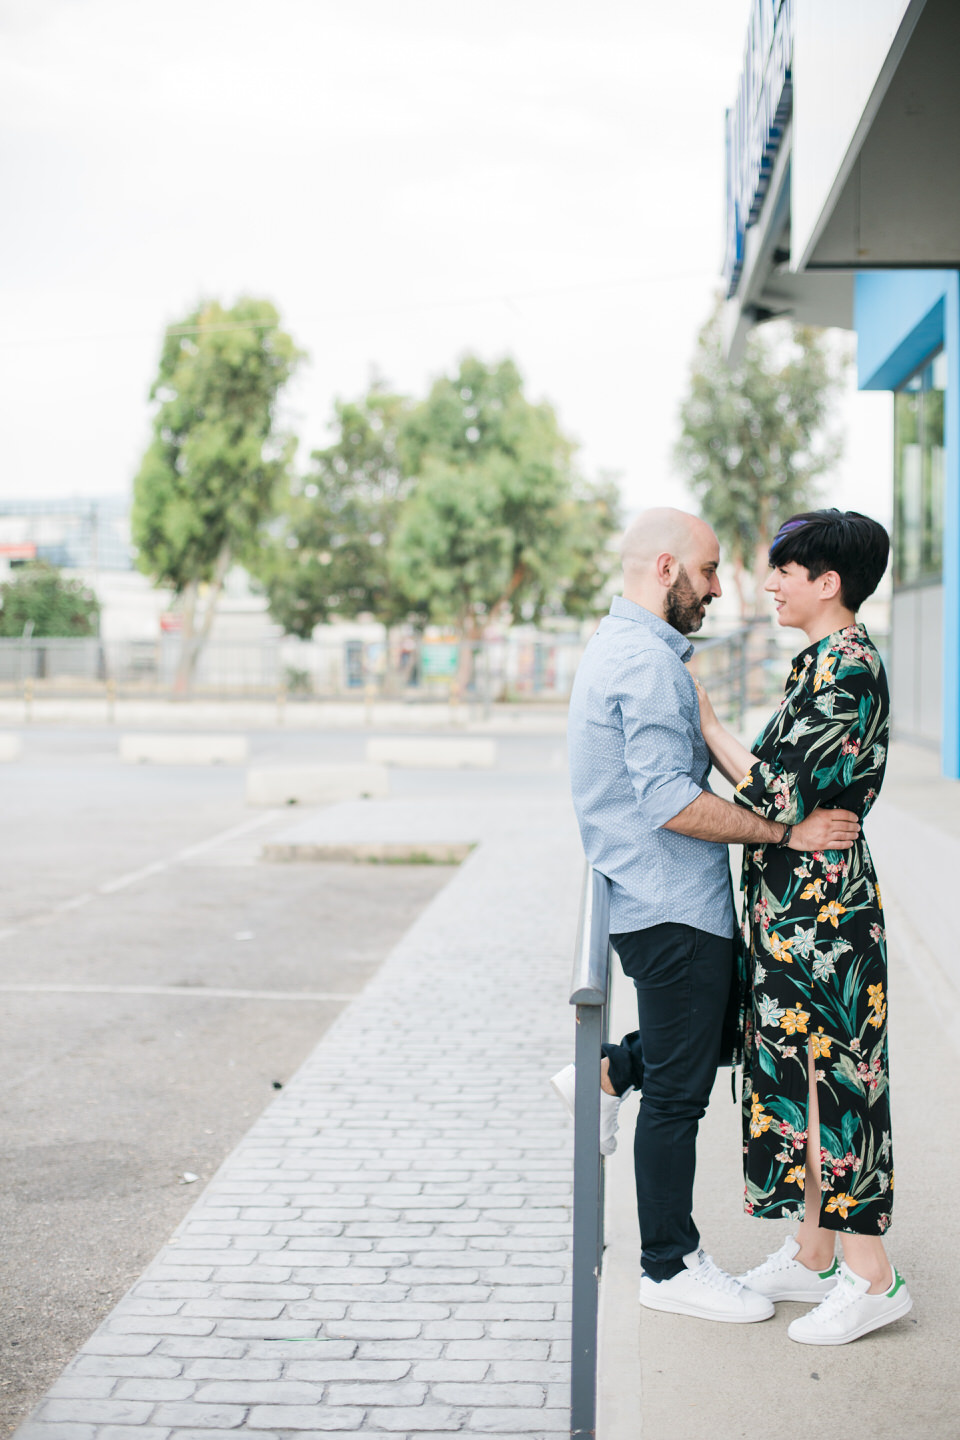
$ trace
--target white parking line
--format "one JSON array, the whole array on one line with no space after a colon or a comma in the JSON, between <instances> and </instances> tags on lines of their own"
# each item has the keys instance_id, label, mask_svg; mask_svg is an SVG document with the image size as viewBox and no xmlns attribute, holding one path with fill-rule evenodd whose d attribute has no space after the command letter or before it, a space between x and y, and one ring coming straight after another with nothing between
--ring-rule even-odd
<instances>
[{"instance_id":1,"label":"white parking line","mask_svg":"<svg viewBox=\"0 0 960 1440\"><path fill-rule=\"evenodd\" d=\"M112 894L141 880L162 872L177 864L206 852L254 830L275 819L280 812L276 810L270 810L205 840L180 850L168 859L154 862L99 886L98 894Z\"/></svg>"},{"instance_id":2,"label":"white parking line","mask_svg":"<svg viewBox=\"0 0 960 1440\"><path fill-rule=\"evenodd\" d=\"M107 896L118 892L140 881L164 872L179 864L215 849L274 821L287 812L277 809L271 809L214 835L205 840L181 849L168 858L156 861L103 883L93 891L80 894L54 904L46 911L34 916L27 917L16 924L0 931L0 942L21 933L25 929L51 923L67 912L83 907L99 895Z\"/></svg>"}]
</instances>

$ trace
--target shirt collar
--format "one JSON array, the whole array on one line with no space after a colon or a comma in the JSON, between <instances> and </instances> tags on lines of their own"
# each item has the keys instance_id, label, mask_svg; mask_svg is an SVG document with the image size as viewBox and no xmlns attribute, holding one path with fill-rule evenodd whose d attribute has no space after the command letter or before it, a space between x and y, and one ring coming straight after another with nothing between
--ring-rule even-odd
<instances>
[{"instance_id":1,"label":"shirt collar","mask_svg":"<svg viewBox=\"0 0 960 1440\"><path fill-rule=\"evenodd\" d=\"M694 652L694 645L665 621L642 606L621 596L614 596L611 602L609 615L641 623L676 653L685 662Z\"/></svg>"},{"instance_id":2,"label":"shirt collar","mask_svg":"<svg viewBox=\"0 0 960 1440\"><path fill-rule=\"evenodd\" d=\"M855 621L852 625L845 627L826 636L813 645L809 645L796 656L793 661L794 669L798 671L804 664L808 664L819 655L820 651L826 648L832 648L841 638L850 641L868 639L864 625L860 622Z\"/></svg>"}]
</instances>

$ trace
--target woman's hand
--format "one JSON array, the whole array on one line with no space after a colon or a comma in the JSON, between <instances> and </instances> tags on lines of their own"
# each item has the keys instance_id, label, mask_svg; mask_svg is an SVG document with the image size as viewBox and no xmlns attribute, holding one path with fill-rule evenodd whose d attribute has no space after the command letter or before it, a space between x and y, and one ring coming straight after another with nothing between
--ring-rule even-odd
<instances>
[{"instance_id":1,"label":"woman's hand","mask_svg":"<svg viewBox=\"0 0 960 1440\"><path fill-rule=\"evenodd\" d=\"M700 709L701 730L713 763L730 783L736 787L748 772L753 762L753 756L736 738L727 731L719 720L707 693L701 683L694 677Z\"/></svg>"}]
</instances>

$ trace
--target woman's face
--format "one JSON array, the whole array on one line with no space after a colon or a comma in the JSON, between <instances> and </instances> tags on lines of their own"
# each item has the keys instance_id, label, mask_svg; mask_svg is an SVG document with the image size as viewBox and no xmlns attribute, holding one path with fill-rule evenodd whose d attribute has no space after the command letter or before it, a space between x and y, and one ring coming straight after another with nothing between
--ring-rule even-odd
<instances>
[{"instance_id":1,"label":"woman's face","mask_svg":"<svg viewBox=\"0 0 960 1440\"><path fill-rule=\"evenodd\" d=\"M827 576L834 572L811 579L805 567L792 561L780 566L774 566L764 587L765 591L773 594L778 623L782 626L807 630L816 624L817 618L821 612L827 589L834 589Z\"/></svg>"}]
</instances>

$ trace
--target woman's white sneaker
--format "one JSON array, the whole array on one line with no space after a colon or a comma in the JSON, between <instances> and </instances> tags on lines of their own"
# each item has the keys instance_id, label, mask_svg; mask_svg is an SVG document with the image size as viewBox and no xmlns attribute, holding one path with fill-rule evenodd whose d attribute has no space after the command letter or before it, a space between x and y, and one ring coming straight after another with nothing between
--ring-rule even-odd
<instances>
[{"instance_id":1,"label":"woman's white sneaker","mask_svg":"<svg viewBox=\"0 0 960 1440\"><path fill-rule=\"evenodd\" d=\"M837 1285L821 1304L804 1316L792 1322L787 1331L789 1338L804 1344L837 1345L851 1342L906 1315L912 1307L912 1299L901 1276L893 1268L893 1283L885 1293L869 1295L869 1281L855 1274L845 1263L840 1263Z\"/></svg>"},{"instance_id":2,"label":"woman's white sneaker","mask_svg":"<svg viewBox=\"0 0 960 1440\"><path fill-rule=\"evenodd\" d=\"M618 1117L620 1105L633 1091L633 1087L629 1087L622 1096L611 1095L600 1089L600 1153L605 1156L614 1153L617 1147ZM551 1078L552 1087L566 1106L572 1118L575 1118L575 1100L576 1078L575 1065L570 1064Z\"/></svg>"},{"instance_id":3,"label":"woman's white sneaker","mask_svg":"<svg viewBox=\"0 0 960 1440\"><path fill-rule=\"evenodd\" d=\"M825 1298L836 1285L840 1269L836 1258L829 1268L821 1272L810 1269L795 1259L800 1247L795 1238L788 1237L779 1250L769 1255L766 1261L737 1277L742 1284L774 1302L787 1300L817 1302Z\"/></svg>"},{"instance_id":4,"label":"woman's white sneaker","mask_svg":"<svg viewBox=\"0 0 960 1440\"><path fill-rule=\"evenodd\" d=\"M745 1287L742 1282L722 1270L701 1249L683 1257L685 1269L672 1278L657 1282L646 1275L641 1276L640 1303L648 1308L719 1321L735 1323L750 1323L768 1319L774 1315L775 1307L769 1299Z\"/></svg>"}]
</instances>

